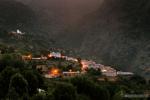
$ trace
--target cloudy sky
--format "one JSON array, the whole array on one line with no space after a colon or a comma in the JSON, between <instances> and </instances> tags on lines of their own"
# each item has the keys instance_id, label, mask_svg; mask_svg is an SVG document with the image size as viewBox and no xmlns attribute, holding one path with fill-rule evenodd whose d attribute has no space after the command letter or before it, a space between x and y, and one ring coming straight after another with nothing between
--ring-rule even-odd
<instances>
[{"instance_id":1,"label":"cloudy sky","mask_svg":"<svg viewBox=\"0 0 150 100\"><path fill-rule=\"evenodd\" d=\"M17 0L23 2L24 2L24 3L40 9L46 9L50 11L53 9L55 10L59 10L70 13L70 16L72 16L84 14L89 13L99 8L101 4L104 1L102 0Z\"/></svg>"}]
</instances>

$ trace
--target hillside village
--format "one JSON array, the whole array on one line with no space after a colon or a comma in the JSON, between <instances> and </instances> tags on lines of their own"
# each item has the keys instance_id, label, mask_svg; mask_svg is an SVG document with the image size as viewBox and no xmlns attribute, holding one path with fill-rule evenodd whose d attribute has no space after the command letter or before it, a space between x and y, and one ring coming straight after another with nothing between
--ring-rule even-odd
<instances>
[{"instance_id":1,"label":"hillside village","mask_svg":"<svg viewBox=\"0 0 150 100\"><path fill-rule=\"evenodd\" d=\"M70 83L73 85L77 83L78 84L79 84L79 91L84 90L84 86L88 88L92 87L91 91L93 92L93 89L100 89L94 87L97 86L97 85L106 89L110 91L109 93L113 93L108 89L106 88L113 88L117 87L122 89L118 91L126 91L121 94L118 95L122 98L127 98L131 96L133 98L138 98L135 96L142 96L139 98L148 98L149 96L149 88L147 88L149 82L148 80L148 84L145 79L131 72L126 72L118 70L111 66L100 64L92 60L83 59L78 57L68 56L65 54L56 50L43 51L39 51L38 53L26 51L19 51L8 46L1 46L0 63L0 64L5 67L1 67L1 71L2 70L0 75L5 78L8 77L7 74L13 72L9 70L16 70L16 73L22 73L19 75L24 75L25 78L28 79L28 83L30 83L30 87L27 89L34 88L35 95L34 97L37 97L36 93L37 94L41 94L41 93L45 96L43 97L48 97L47 94L52 92L54 91L50 89L56 89L55 84L71 84L68 82L73 81L75 81L75 83ZM38 82L43 85L38 87L38 83L34 83L35 79L36 79L39 78ZM0 83L4 81L3 77L0 81ZM12 83L8 82L7 86ZM97 96L101 96L101 91L99 95ZM106 100L112 100L110 99L103 99ZM26 74L30 76L26 77ZM16 84L19 84L18 80ZM130 84L128 84L128 81L130 81ZM80 88L81 83L83 86L81 87ZM37 87L33 87L37 84ZM119 93L114 91L113 89L114 93ZM11 66L12 67L7 67L7 66ZM17 85L16 89L19 86ZM100 100L98 99L93 99L96 100ZM6 76L2 76L5 75L6 73ZM70 87L69 90L67 91L70 91ZM61 90L61 88L58 89ZM108 97L107 94L106 97ZM5 84L7 83L6 81ZM125 86L126 88L123 87ZM7 95L7 90L6 93Z\"/></svg>"},{"instance_id":2,"label":"hillside village","mask_svg":"<svg viewBox=\"0 0 150 100\"><path fill-rule=\"evenodd\" d=\"M82 59L79 60L78 58L70 57L64 55L59 52L51 52L46 56L41 55L40 57L35 57L31 55L33 54L26 55L22 55L22 59L26 61L31 61L44 62L46 63L41 64L37 64L36 67L37 69L41 69L44 73L44 76L47 78L56 78L60 76L60 75L67 76L74 76L86 73L86 72L88 69L92 69L100 71L103 76L110 77L117 77L118 75L127 76L131 76L135 74L131 72L127 72L119 71L110 66L108 66L96 63L95 61ZM62 59L66 61L70 61L74 63L79 63L80 65L80 66L79 70L74 70L73 72L73 69L69 69L68 71L61 71L61 74L59 71L60 69L55 66L55 68L51 69L51 71L49 70L49 66L53 66L52 65L47 63L45 62L51 60L49 59Z\"/></svg>"}]
</instances>

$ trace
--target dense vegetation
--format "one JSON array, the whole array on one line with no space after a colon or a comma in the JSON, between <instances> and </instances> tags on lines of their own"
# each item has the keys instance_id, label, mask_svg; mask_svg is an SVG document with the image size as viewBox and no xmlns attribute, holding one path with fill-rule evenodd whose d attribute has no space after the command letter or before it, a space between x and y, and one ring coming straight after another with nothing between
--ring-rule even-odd
<instances>
[{"instance_id":1,"label":"dense vegetation","mask_svg":"<svg viewBox=\"0 0 150 100\"><path fill-rule=\"evenodd\" d=\"M35 68L36 63L32 63L27 61L23 61L19 52L15 52L15 50L11 49L8 51L9 47L5 47L5 52L3 52L0 56L0 99L3 100L129 100L123 97L126 94L142 94L147 90L148 90L150 86L143 77L137 76L136 75L131 77L118 77L118 80L114 82L109 81L107 78L103 81L96 80L102 76L100 72L93 69L88 70L86 74L81 75L74 77L59 78L49 79L44 78L42 74ZM60 59L48 59L54 63L54 62L59 64ZM136 99L131 99L134 100L142 100L139 98L134 98ZM61 60L62 63L65 60ZM62 68L64 67L58 66Z\"/></svg>"}]
</instances>

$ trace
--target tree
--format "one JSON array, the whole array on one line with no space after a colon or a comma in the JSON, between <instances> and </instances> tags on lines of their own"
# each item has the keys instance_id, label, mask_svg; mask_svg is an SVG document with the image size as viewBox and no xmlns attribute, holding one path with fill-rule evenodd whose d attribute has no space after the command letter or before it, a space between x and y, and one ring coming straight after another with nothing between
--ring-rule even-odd
<instances>
[{"instance_id":1,"label":"tree","mask_svg":"<svg viewBox=\"0 0 150 100\"><path fill-rule=\"evenodd\" d=\"M110 84L106 86L108 87L107 88L110 94L110 97L112 97L117 93L121 91L121 90L127 88L124 86L114 84Z\"/></svg>"},{"instance_id":2,"label":"tree","mask_svg":"<svg viewBox=\"0 0 150 100\"><path fill-rule=\"evenodd\" d=\"M142 84L140 85L146 84L146 82L145 78L142 77L138 75L135 75L131 77L130 80L130 81L139 85Z\"/></svg>"},{"instance_id":3,"label":"tree","mask_svg":"<svg viewBox=\"0 0 150 100\"><path fill-rule=\"evenodd\" d=\"M13 66L12 67L21 69L24 68L24 64L25 65L23 61L20 59L19 55L13 54L3 54L0 60L0 66L1 64L0 69L1 72L5 67L9 66Z\"/></svg>"},{"instance_id":4,"label":"tree","mask_svg":"<svg viewBox=\"0 0 150 100\"><path fill-rule=\"evenodd\" d=\"M13 88L15 89L13 90L17 91L15 92L19 94L19 97L21 97L25 95L26 94L28 94L28 85L27 80L25 80L23 76L20 74L18 73L14 75L11 77L11 80L9 86L9 90Z\"/></svg>"},{"instance_id":5,"label":"tree","mask_svg":"<svg viewBox=\"0 0 150 100\"><path fill-rule=\"evenodd\" d=\"M33 74L37 77L38 83L38 87L41 88L45 87L44 84L44 79L42 75L36 70L33 70Z\"/></svg>"},{"instance_id":6,"label":"tree","mask_svg":"<svg viewBox=\"0 0 150 100\"><path fill-rule=\"evenodd\" d=\"M8 66L11 66L12 62L12 58L13 59L11 55L7 54L3 54L1 57L0 62L1 67L0 65L0 71L1 71Z\"/></svg>"},{"instance_id":7,"label":"tree","mask_svg":"<svg viewBox=\"0 0 150 100\"><path fill-rule=\"evenodd\" d=\"M35 75L33 71L29 70L25 70L23 73L24 78L27 80L28 84L28 91L31 96L36 93L37 93L37 90L39 86L39 82L36 75Z\"/></svg>"},{"instance_id":8,"label":"tree","mask_svg":"<svg viewBox=\"0 0 150 100\"><path fill-rule=\"evenodd\" d=\"M98 100L110 100L110 95L107 89L105 88L107 87L96 85L95 85L93 89L93 91L91 95L91 99Z\"/></svg>"},{"instance_id":9,"label":"tree","mask_svg":"<svg viewBox=\"0 0 150 100\"><path fill-rule=\"evenodd\" d=\"M89 75L96 76L100 76L101 75L101 71L99 70L93 69L95 68L91 68L87 70L87 72Z\"/></svg>"},{"instance_id":10,"label":"tree","mask_svg":"<svg viewBox=\"0 0 150 100\"><path fill-rule=\"evenodd\" d=\"M15 68L19 68L20 70L24 70L25 63L23 61L19 60L14 60L12 64L13 67Z\"/></svg>"},{"instance_id":11,"label":"tree","mask_svg":"<svg viewBox=\"0 0 150 100\"><path fill-rule=\"evenodd\" d=\"M123 91L120 91L116 93L115 94L112 99L113 100L123 100Z\"/></svg>"},{"instance_id":12,"label":"tree","mask_svg":"<svg viewBox=\"0 0 150 100\"><path fill-rule=\"evenodd\" d=\"M10 80L12 76L13 75L17 72L14 68L10 67L6 67L0 74L0 98L1 98L5 97L8 91Z\"/></svg>"},{"instance_id":13,"label":"tree","mask_svg":"<svg viewBox=\"0 0 150 100\"><path fill-rule=\"evenodd\" d=\"M23 94L23 96L21 98L19 95L16 91L15 88L10 88L8 94L6 98L6 100L29 100L29 98L28 94Z\"/></svg>"},{"instance_id":14,"label":"tree","mask_svg":"<svg viewBox=\"0 0 150 100\"><path fill-rule=\"evenodd\" d=\"M78 96L77 100L89 100L91 99L87 96L83 94L78 94Z\"/></svg>"},{"instance_id":15,"label":"tree","mask_svg":"<svg viewBox=\"0 0 150 100\"><path fill-rule=\"evenodd\" d=\"M76 100L76 91L75 86L74 88L71 84L65 83L60 83L62 84L58 84L56 87L56 88L53 93L54 97L55 100Z\"/></svg>"},{"instance_id":16,"label":"tree","mask_svg":"<svg viewBox=\"0 0 150 100\"><path fill-rule=\"evenodd\" d=\"M33 100L46 100L46 95L42 93L39 93L35 95L30 99ZM52 100L50 98L47 100Z\"/></svg>"},{"instance_id":17,"label":"tree","mask_svg":"<svg viewBox=\"0 0 150 100\"><path fill-rule=\"evenodd\" d=\"M104 87L98 85L92 81L88 78L87 77L83 77L79 76L81 77L76 77L71 79L71 82L77 89L78 94L83 94L89 97L90 99L95 100L109 100L109 96L110 98L108 90Z\"/></svg>"},{"instance_id":18,"label":"tree","mask_svg":"<svg viewBox=\"0 0 150 100\"><path fill-rule=\"evenodd\" d=\"M7 99L12 100L19 100L19 94L17 93L16 92L14 88L10 88L12 89L9 89L7 97Z\"/></svg>"},{"instance_id":19,"label":"tree","mask_svg":"<svg viewBox=\"0 0 150 100\"><path fill-rule=\"evenodd\" d=\"M93 81L87 79L89 78L85 77L81 77L83 76L79 77L75 77L70 80L73 85L77 88L77 92L80 94L84 94L89 96L93 91L92 88L94 85Z\"/></svg>"}]
</instances>

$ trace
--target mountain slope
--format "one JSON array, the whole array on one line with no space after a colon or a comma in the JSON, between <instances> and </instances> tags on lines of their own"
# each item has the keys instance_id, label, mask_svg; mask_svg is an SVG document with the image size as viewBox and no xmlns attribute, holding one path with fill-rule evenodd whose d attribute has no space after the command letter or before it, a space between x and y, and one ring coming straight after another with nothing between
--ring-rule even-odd
<instances>
[{"instance_id":1,"label":"mountain slope","mask_svg":"<svg viewBox=\"0 0 150 100\"><path fill-rule=\"evenodd\" d=\"M16 14L11 14L11 10L9 12L5 9L6 12L1 13L3 17L0 18L1 24L5 29L10 28L11 30L19 27L23 30L28 30L32 32L36 37L36 41L32 41L31 43L45 43L43 44L49 43L44 47L49 46L69 48L73 49L78 52L80 56L85 56L91 58L91 57L102 63L107 65L111 65L119 69L140 73L149 77L150 70L148 70L150 65L150 44L149 46L150 40L150 28L149 30L150 24L150 1L148 0L104 0L98 1L100 0L88 0L87 2L84 0L38 0L40 1L34 0L16 0L24 3L24 4L14 1L11 7L19 7L14 10ZM53 38L56 42L56 44L49 41ZM20 12L25 12L23 16L20 17ZM11 2L13 1L7 0L1 0L4 2ZM26 11L20 9L23 7L27 8ZM7 17L8 17L9 21L5 23L5 17L7 21ZM9 9L10 5L5 5ZM23 25L20 26L20 23L23 23ZM0 4L4 5L1 1ZM9 17L7 13L10 13ZM93 9L88 9L91 7ZM14 20L9 20L12 18ZM35 16L32 14L36 14Z\"/></svg>"},{"instance_id":2,"label":"mountain slope","mask_svg":"<svg viewBox=\"0 0 150 100\"><path fill-rule=\"evenodd\" d=\"M149 71L145 73L145 70L148 70L150 65L149 55L150 53L149 48L150 36L149 32L150 22L149 18L150 16L150 10L149 6L150 4L149 0L124 0L126 1L118 0L105 0L100 8L96 11L87 15L81 20L80 19L80 24L77 24L76 27L69 27L64 31L62 36L65 35L65 38L61 42L68 45L73 48L76 48L86 55L89 56L96 56L98 61L102 62L103 63L115 66L120 69L124 70L137 72L143 74L143 75L147 75L147 73L150 73ZM71 44L73 44L74 42L75 46Z\"/></svg>"},{"instance_id":3,"label":"mountain slope","mask_svg":"<svg viewBox=\"0 0 150 100\"><path fill-rule=\"evenodd\" d=\"M49 0L41 1L31 0L33 1L27 0L29 1L24 3L28 4L30 2L29 6L33 6L33 10L43 16L39 19L41 24L41 29L44 29L44 31L49 32L50 37L53 33L53 35L59 44L65 48L71 48L81 53L79 54L88 57L96 57L96 60L102 63L111 65L124 70L131 71L131 70L136 72L145 73L144 69L148 69L150 64L149 61L149 42L150 34L149 36L150 19L149 21L150 13L150 0L123 0L125 1L119 0L102 0L99 2L96 0L93 1L89 0L85 4L85 0L78 1L70 0ZM93 3L91 7L93 9L89 9L89 6L86 5ZM81 6L76 6L80 4Z\"/></svg>"},{"instance_id":4,"label":"mountain slope","mask_svg":"<svg viewBox=\"0 0 150 100\"><path fill-rule=\"evenodd\" d=\"M32 27L33 27L36 18L34 12L27 6L21 3L9 0L1 0L0 3L0 26L3 28L8 29L6 28L10 29L14 29L14 30L18 28L24 29L26 30L30 30L31 28Z\"/></svg>"},{"instance_id":5,"label":"mountain slope","mask_svg":"<svg viewBox=\"0 0 150 100\"><path fill-rule=\"evenodd\" d=\"M25 5L22 3L11 0L0 0L0 42L9 45L14 45L14 46L19 48L30 49L29 47L32 47L36 49L39 48L48 48L49 45L52 45L52 41L54 41L50 38L47 38L47 34L42 34L42 32L40 30L38 23L38 19L36 14L29 6ZM15 38L11 39L13 38L7 34L11 32L12 31L17 31L15 30L19 29L24 32L26 33L24 37L24 38L19 39Z\"/></svg>"}]
</instances>

